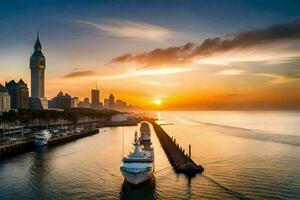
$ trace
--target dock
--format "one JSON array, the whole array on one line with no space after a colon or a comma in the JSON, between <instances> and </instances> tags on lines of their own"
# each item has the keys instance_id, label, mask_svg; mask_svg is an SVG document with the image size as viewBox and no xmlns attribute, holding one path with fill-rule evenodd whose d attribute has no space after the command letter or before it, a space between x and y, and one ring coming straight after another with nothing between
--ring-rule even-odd
<instances>
[{"instance_id":1,"label":"dock","mask_svg":"<svg viewBox=\"0 0 300 200\"><path fill-rule=\"evenodd\" d=\"M182 173L190 177L194 177L197 173L201 173L205 170L204 169L201 165L198 165L192 160L191 155L191 146L189 146L189 154L185 153L185 151L180 145L176 143L176 139L171 138L163 129L160 125L153 121L150 121L163 148L174 170L178 173Z\"/></svg>"},{"instance_id":2,"label":"dock","mask_svg":"<svg viewBox=\"0 0 300 200\"><path fill-rule=\"evenodd\" d=\"M19 141L15 141L7 144L4 144L0 145L0 160L19 154L30 151L30 150L34 149L34 138L27 138L29 139Z\"/></svg>"},{"instance_id":3,"label":"dock","mask_svg":"<svg viewBox=\"0 0 300 200\"><path fill-rule=\"evenodd\" d=\"M34 150L35 146L34 143L35 137L31 137L24 140L22 140L11 142L7 144L4 144L0 145L0 160L23 153L33 150ZM99 129L91 129L93 130L88 130L78 133L74 133L56 137L52 137L48 142L48 146L50 147L56 145L65 143L70 142L74 140L92 135L99 133Z\"/></svg>"},{"instance_id":4,"label":"dock","mask_svg":"<svg viewBox=\"0 0 300 200\"><path fill-rule=\"evenodd\" d=\"M95 129L91 130L85 131L78 133L71 133L73 134L58 137L54 137L50 138L48 142L48 146L53 146L59 144L61 144L73 141L73 140L77 140L77 139L85 137L99 133L99 129Z\"/></svg>"}]
</instances>

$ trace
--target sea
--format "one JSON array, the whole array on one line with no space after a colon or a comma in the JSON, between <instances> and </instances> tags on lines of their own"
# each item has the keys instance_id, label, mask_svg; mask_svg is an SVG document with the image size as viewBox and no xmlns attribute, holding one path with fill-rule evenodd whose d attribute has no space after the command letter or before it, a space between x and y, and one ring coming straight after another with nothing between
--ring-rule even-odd
<instances>
[{"instance_id":1,"label":"sea","mask_svg":"<svg viewBox=\"0 0 300 200\"><path fill-rule=\"evenodd\" d=\"M157 118L163 128L169 135L174 137L179 144L187 150L190 144L192 148L192 159L204 167L204 173L188 179L185 175L175 173L170 164L152 128L152 139L155 156L155 167L154 178L150 181L135 187L125 182L120 172L121 159L132 150L135 131L139 131L139 126L132 126L109 128L101 128L100 133L65 144L49 148L38 148L33 151L0 161L0 199L101 199L105 200L130 199L144 200L149 199L221 199L300 199L300 112L280 111L164 111L150 113Z\"/></svg>"}]
</instances>

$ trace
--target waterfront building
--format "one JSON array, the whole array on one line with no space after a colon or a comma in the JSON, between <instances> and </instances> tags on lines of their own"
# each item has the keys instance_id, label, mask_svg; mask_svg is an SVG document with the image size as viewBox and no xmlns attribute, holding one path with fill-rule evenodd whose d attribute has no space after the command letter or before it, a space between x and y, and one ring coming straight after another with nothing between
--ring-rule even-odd
<instances>
[{"instance_id":1,"label":"waterfront building","mask_svg":"<svg viewBox=\"0 0 300 200\"><path fill-rule=\"evenodd\" d=\"M92 89L91 92L91 107L94 109L100 109L100 93L98 89Z\"/></svg>"},{"instance_id":2,"label":"waterfront building","mask_svg":"<svg viewBox=\"0 0 300 200\"><path fill-rule=\"evenodd\" d=\"M71 108L71 97L70 95L66 93L67 94L63 94L63 93L61 90L57 95L56 97L52 98L49 102L49 108L64 109L64 110L67 109Z\"/></svg>"},{"instance_id":3,"label":"waterfront building","mask_svg":"<svg viewBox=\"0 0 300 200\"><path fill-rule=\"evenodd\" d=\"M78 97L74 97L72 98L71 99L71 108L74 108L79 107L79 98Z\"/></svg>"},{"instance_id":4,"label":"waterfront building","mask_svg":"<svg viewBox=\"0 0 300 200\"><path fill-rule=\"evenodd\" d=\"M45 66L45 58L42 52L42 47L41 43L39 39L39 34L37 34L37 38L34 47L34 51L31 57L30 58L31 81L31 90L30 107L34 109L47 109L48 107L48 102L44 94L45 86L44 82Z\"/></svg>"},{"instance_id":5,"label":"waterfront building","mask_svg":"<svg viewBox=\"0 0 300 200\"><path fill-rule=\"evenodd\" d=\"M21 79L17 83L13 80L10 81L5 83L5 87L6 87L10 96L10 103L11 109L28 109L29 107L29 91L26 83Z\"/></svg>"},{"instance_id":6,"label":"waterfront building","mask_svg":"<svg viewBox=\"0 0 300 200\"><path fill-rule=\"evenodd\" d=\"M89 101L89 98L84 98L84 100L79 102L79 107L84 108L91 108L91 105Z\"/></svg>"},{"instance_id":7,"label":"waterfront building","mask_svg":"<svg viewBox=\"0 0 300 200\"><path fill-rule=\"evenodd\" d=\"M8 89L1 84L0 85L0 112L2 112L9 111L11 107L10 105L11 99L10 101L10 96L8 92Z\"/></svg>"},{"instance_id":8,"label":"waterfront building","mask_svg":"<svg viewBox=\"0 0 300 200\"><path fill-rule=\"evenodd\" d=\"M115 101L114 100L115 98L113 94L111 94L109 95L108 104L108 108L110 109L114 109L115 105Z\"/></svg>"},{"instance_id":9,"label":"waterfront building","mask_svg":"<svg viewBox=\"0 0 300 200\"><path fill-rule=\"evenodd\" d=\"M108 109L108 104L109 100L108 99L104 99L104 108L107 109Z\"/></svg>"}]
</instances>

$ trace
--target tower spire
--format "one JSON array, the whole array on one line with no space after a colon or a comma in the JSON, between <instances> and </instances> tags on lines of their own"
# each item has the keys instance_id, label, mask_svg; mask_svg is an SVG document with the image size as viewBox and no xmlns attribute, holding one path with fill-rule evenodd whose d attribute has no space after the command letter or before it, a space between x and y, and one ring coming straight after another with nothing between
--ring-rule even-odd
<instances>
[{"instance_id":1,"label":"tower spire","mask_svg":"<svg viewBox=\"0 0 300 200\"><path fill-rule=\"evenodd\" d=\"M42 46L39 39L39 30L37 30L37 37L34 47L35 52L41 52L42 48Z\"/></svg>"}]
</instances>

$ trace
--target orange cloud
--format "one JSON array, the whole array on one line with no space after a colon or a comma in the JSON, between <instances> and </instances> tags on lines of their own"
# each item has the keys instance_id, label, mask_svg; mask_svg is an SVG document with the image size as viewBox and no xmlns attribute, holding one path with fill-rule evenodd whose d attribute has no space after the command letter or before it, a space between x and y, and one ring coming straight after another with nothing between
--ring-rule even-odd
<instances>
[{"instance_id":1,"label":"orange cloud","mask_svg":"<svg viewBox=\"0 0 300 200\"><path fill-rule=\"evenodd\" d=\"M292 82L298 80L300 80L300 74L280 74L264 73L259 73L256 75L262 76L269 77L273 79L269 82L271 83L278 84Z\"/></svg>"},{"instance_id":2,"label":"orange cloud","mask_svg":"<svg viewBox=\"0 0 300 200\"><path fill-rule=\"evenodd\" d=\"M178 66L193 63L196 59L208 57L218 53L223 53L232 50L249 48L255 46L264 44L268 44L274 42L288 40L300 40L300 19L292 22L274 25L263 29L259 29L241 32L234 35L232 39L222 39L218 37L214 38L209 38L205 40L202 44L196 45L192 43L188 43L182 46L173 47L165 48L166 49L159 48L152 50L153 51L137 54L127 53L112 59L111 62L115 63L119 63L134 62L145 67L174 66Z\"/></svg>"},{"instance_id":3,"label":"orange cloud","mask_svg":"<svg viewBox=\"0 0 300 200\"><path fill-rule=\"evenodd\" d=\"M97 72L89 70L85 71L78 71L72 72L64 76L66 78L74 78L86 76L90 76L97 75Z\"/></svg>"}]
</instances>

